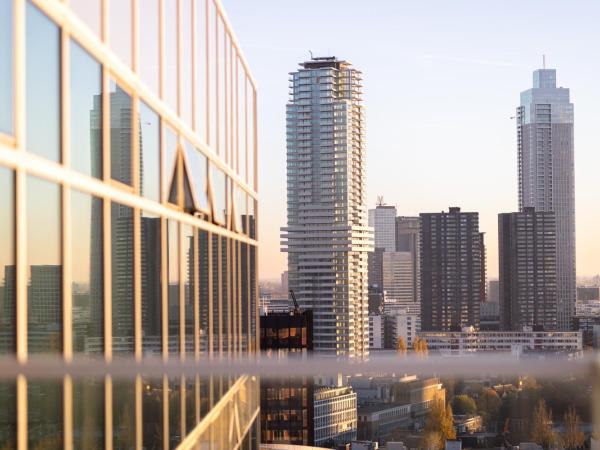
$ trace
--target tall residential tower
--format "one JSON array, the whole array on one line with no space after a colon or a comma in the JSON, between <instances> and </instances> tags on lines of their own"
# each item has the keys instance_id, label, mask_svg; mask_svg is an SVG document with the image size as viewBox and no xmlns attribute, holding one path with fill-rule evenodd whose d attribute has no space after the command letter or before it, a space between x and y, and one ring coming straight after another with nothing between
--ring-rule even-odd
<instances>
[{"instance_id":1,"label":"tall residential tower","mask_svg":"<svg viewBox=\"0 0 600 450\"><path fill-rule=\"evenodd\" d=\"M554 211L556 220L556 261L558 310L557 325L559 329L568 329L571 325L576 294L575 225L573 120L573 105L570 101L569 88L556 87L556 69L543 69L533 71L533 87L521 93L521 100L517 113L518 160L519 168L519 207L522 212L527 207L534 207L536 211Z\"/></svg>"},{"instance_id":2,"label":"tall residential tower","mask_svg":"<svg viewBox=\"0 0 600 450\"><path fill-rule=\"evenodd\" d=\"M288 225L283 228L284 250L288 252L289 288L294 291L302 309L312 309L314 320L314 351L334 355L360 356L368 354L367 253L372 249L372 231L367 225L365 198L365 171L364 116L361 96L362 80L361 73L348 62L332 57L319 57L300 64L300 69L290 74L290 99L287 105L287 163Z\"/></svg>"}]
</instances>

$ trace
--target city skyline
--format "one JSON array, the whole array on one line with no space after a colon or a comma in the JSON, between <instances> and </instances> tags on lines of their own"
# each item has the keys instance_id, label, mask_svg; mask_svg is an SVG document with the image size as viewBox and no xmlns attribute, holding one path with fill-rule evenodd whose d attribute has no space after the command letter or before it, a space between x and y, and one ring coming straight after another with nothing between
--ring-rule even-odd
<instances>
[{"instance_id":1,"label":"city skyline","mask_svg":"<svg viewBox=\"0 0 600 450\"><path fill-rule=\"evenodd\" d=\"M600 163L594 136L597 117L593 100L600 92L591 74L596 66L594 48L584 66L572 49L585 43L587 34L573 34L573 23L592 34L594 14L600 9L597 5L573 5L568 9L549 8L543 21L538 20L539 2L519 6L519 15L512 14L516 2L500 5L480 5L466 1L448 5L436 1L434 6L379 3L376 11L365 12L361 2L347 2L341 11L334 2L318 6L322 12L307 22L308 6L289 19L287 7L269 1L258 12L244 2L225 0L231 20L244 44L247 57L257 68L256 75L259 85L269 87L260 100L259 140L263 151L261 192L268 200L261 205L264 220L261 226L261 279L275 279L285 268L285 255L279 253L277 228L285 222L284 174L285 156L284 124L281 117L287 94L287 73L291 64L307 57L310 49L315 56L332 55L349 59L363 70L365 79L365 104L367 108L367 205L375 208L377 196L383 195L387 204L397 206L398 215L417 215L422 212L439 212L452 205L480 213L480 229L486 233L488 278L498 278L497 213L518 210L516 132L515 107L519 102L519 93L531 85L531 72L542 67L542 55L546 54L547 67L558 69L558 86L569 86L577 111L575 131L576 153L575 159L577 222L577 276L588 276L600 272L600 244L594 236L600 214L595 206L600 197L595 181L595 169ZM333 9L340 20L324 25ZM264 26L259 30L252 26L259 13ZM566 27L547 26L565 20ZM465 16L460 29L452 25ZM346 28L357 29L355 34L343 33ZM414 32L427 39L412 39ZM272 35L281 36L275 45L272 41Z\"/></svg>"}]
</instances>

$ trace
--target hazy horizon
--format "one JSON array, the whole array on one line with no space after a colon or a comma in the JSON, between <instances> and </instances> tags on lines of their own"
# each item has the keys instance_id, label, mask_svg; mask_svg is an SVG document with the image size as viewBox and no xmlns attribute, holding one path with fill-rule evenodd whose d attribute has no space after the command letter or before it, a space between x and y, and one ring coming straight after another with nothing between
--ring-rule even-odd
<instances>
[{"instance_id":1,"label":"hazy horizon","mask_svg":"<svg viewBox=\"0 0 600 450\"><path fill-rule=\"evenodd\" d=\"M589 2L574 4L552 1L481 3L473 1L408 3L385 1L370 3L356 1L306 2L222 0L258 83L260 233L260 279L276 279L287 266L287 255L280 252L280 227L286 224L285 105L288 99L288 73L296 69L298 63L310 59L309 50L316 56L333 55L350 61L363 72L366 115L367 185L368 208L373 208L378 195L397 207L398 216L446 210L451 206L480 213L480 230L486 233L488 278L498 277L497 214L518 210L516 127L513 119L521 91L532 87L532 71L542 66L542 54L546 55L546 67L557 69L557 85L570 88L575 110L575 154L577 245L577 276L589 276L600 273L600 241L595 234L600 220L600 190L595 179L600 158L594 133L600 118L594 100L600 97L600 86L595 75L600 72L600 50L587 44L600 38L595 18L600 12L600 5ZM581 59L581 48L586 50L587 59Z\"/></svg>"}]
</instances>

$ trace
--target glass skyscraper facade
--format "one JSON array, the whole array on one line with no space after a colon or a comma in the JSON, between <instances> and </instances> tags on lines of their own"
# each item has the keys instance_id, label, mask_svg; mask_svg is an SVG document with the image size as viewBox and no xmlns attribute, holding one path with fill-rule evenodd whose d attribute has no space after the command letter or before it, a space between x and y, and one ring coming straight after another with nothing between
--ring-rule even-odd
<instances>
[{"instance_id":1,"label":"glass skyscraper facade","mask_svg":"<svg viewBox=\"0 0 600 450\"><path fill-rule=\"evenodd\" d=\"M556 223L556 276L558 305L557 310L557 328L563 330L570 330L575 307L576 291L575 207L574 168L574 143L573 139L574 121L573 105L570 101L570 93L568 88L556 87L556 70L543 68L533 72L533 88L522 92L520 105L517 109L517 130L519 177L519 207L521 211L528 207L532 207L541 212L554 211Z\"/></svg>"},{"instance_id":2,"label":"glass skyscraper facade","mask_svg":"<svg viewBox=\"0 0 600 450\"><path fill-rule=\"evenodd\" d=\"M38 355L53 355L68 361L93 356L108 362L121 355L138 361L153 355L167 362L243 354L258 351L257 256L256 85L219 0L3 0L0 4L0 354L24 362ZM121 380L102 375L86 379L68 377L56 382L22 378L0 381L0 448L166 449L173 448L249 448L257 444L258 383L252 376L158 376Z\"/></svg>"}]
</instances>

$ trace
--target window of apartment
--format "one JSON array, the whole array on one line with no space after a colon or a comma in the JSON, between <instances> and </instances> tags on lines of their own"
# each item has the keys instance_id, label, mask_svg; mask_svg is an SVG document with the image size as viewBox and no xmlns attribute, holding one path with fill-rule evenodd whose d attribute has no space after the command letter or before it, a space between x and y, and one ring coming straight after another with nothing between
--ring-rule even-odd
<instances>
[{"instance_id":1,"label":"window of apartment","mask_svg":"<svg viewBox=\"0 0 600 450\"><path fill-rule=\"evenodd\" d=\"M2 329L5 337L0 344L0 354L15 353L16 290L15 263L15 240L14 219L15 215L14 202L14 176L12 171L0 166L0 216L2 219L0 222L0 291L4 293L4 309L0 317L0 329Z\"/></svg>"}]
</instances>

